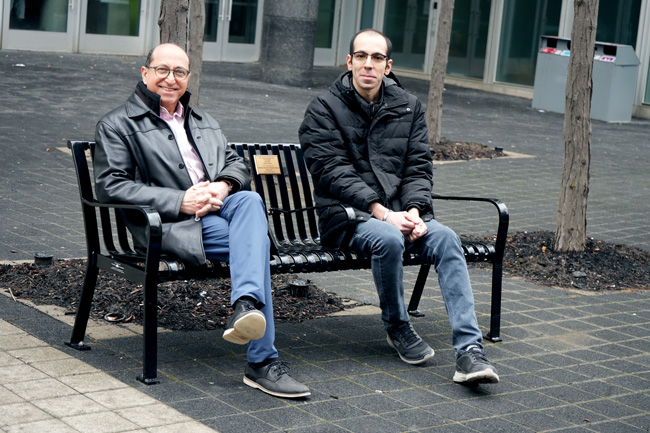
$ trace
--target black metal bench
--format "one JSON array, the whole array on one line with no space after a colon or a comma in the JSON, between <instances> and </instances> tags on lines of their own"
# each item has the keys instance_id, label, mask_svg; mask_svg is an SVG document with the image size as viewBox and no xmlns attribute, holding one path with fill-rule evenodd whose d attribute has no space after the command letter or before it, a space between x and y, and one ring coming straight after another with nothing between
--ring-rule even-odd
<instances>
[{"instance_id":1,"label":"black metal bench","mask_svg":"<svg viewBox=\"0 0 650 433\"><path fill-rule=\"evenodd\" d=\"M229 277L228 263L211 262L204 268L190 270L173 257L162 255L160 251L162 230L160 217L153 208L129 205L106 204L97 202L94 196L87 155L87 150L92 150L94 143L86 141L69 141L78 181L88 252L87 270L71 338L67 345L80 350L90 349L84 340L99 270L107 271L142 285L144 294L143 357L143 374L137 378L147 384L157 383L157 285L162 281L220 276ZM231 143L232 148L247 161L251 172L253 189L261 195L267 207L270 237L272 242L270 268L272 274L324 272L370 268L370 259L350 249L330 249L320 246L315 207L313 202L311 179L306 167L300 146L295 144L251 144ZM433 195L433 200L457 200L489 202L497 208L498 224L495 242L491 244L463 242L463 248L467 262L488 262L493 264L490 330L485 337L494 342L500 341L500 322L502 279L502 267L509 217L506 206L497 199L441 196ZM135 252L126 228L115 214L117 209L133 209L141 212L148 223L148 247L144 255ZM409 314L421 316L418 306L431 265L415 255L408 254L404 256L404 265L419 265L420 269L408 308Z\"/></svg>"}]
</instances>

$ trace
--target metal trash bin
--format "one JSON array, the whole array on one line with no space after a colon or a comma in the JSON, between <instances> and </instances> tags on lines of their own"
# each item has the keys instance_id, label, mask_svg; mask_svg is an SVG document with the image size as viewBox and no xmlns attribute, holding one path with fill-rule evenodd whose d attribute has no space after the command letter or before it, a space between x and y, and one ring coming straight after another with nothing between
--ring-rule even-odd
<instances>
[{"instance_id":1,"label":"metal trash bin","mask_svg":"<svg viewBox=\"0 0 650 433\"><path fill-rule=\"evenodd\" d=\"M632 46L626 45L596 42L594 57L591 118L611 122L630 122L633 108L639 64L639 60ZM534 85L533 108L563 113L565 108L565 93L571 43L570 39L548 36L542 36L540 50L538 54Z\"/></svg>"}]
</instances>

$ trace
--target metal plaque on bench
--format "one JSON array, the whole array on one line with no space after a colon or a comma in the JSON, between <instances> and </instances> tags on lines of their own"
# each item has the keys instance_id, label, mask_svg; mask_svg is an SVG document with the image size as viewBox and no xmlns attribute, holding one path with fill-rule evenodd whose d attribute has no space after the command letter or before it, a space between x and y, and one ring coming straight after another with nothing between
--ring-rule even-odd
<instances>
[{"instance_id":1,"label":"metal plaque on bench","mask_svg":"<svg viewBox=\"0 0 650 433\"><path fill-rule=\"evenodd\" d=\"M263 175L278 175L282 174L279 159L277 155L253 155L254 158L255 168L258 174Z\"/></svg>"}]
</instances>

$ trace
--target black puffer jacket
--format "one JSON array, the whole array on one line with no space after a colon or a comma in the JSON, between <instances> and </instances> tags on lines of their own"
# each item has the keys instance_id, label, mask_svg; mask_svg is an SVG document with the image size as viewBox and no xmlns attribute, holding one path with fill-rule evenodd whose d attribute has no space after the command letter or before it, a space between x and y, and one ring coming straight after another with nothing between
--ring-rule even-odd
<instances>
[{"instance_id":1,"label":"black puffer jacket","mask_svg":"<svg viewBox=\"0 0 650 433\"><path fill-rule=\"evenodd\" d=\"M315 184L315 200L318 207L320 232L323 245L340 246L345 236L345 227L341 222L342 205L352 206L358 221L365 221L370 218L369 207L374 202L379 202L395 212L417 207L424 220L431 218L432 210L431 193L433 185L433 168L423 107L418 99L404 90L392 73L383 79L383 100L376 114L372 119L359 103L351 81L351 72L345 72L333 83L328 92L316 98L309 106L299 130L300 141L307 164Z\"/></svg>"}]
</instances>

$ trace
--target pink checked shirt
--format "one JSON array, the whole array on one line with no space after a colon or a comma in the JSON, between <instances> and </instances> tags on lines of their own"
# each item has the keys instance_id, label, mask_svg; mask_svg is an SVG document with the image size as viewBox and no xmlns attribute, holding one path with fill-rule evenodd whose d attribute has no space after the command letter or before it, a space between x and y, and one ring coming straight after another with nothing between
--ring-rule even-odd
<instances>
[{"instance_id":1,"label":"pink checked shirt","mask_svg":"<svg viewBox=\"0 0 650 433\"><path fill-rule=\"evenodd\" d=\"M207 180L203 164L195 150L189 142L184 126L184 108L182 104L178 103L173 116L161 105L160 116L170 127L178 144L180 152L193 183L196 184L202 181Z\"/></svg>"}]
</instances>

